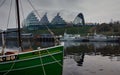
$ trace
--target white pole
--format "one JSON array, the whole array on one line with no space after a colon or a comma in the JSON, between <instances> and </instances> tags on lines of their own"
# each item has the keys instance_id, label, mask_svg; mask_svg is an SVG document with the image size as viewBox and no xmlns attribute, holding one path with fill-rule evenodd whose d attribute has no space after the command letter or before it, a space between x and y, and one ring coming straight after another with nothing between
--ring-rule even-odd
<instances>
[{"instance_id":1,"label":"white pole","mask_svg":"<svg viewBox=\"0 0 120 75\"><path fill-rule=\"evenodd\" d=\"M5 43L4 32L2 32L2 52L1 52L3 56L5 53L4 49L5 47Z\"/></svg>"}]
</instances>

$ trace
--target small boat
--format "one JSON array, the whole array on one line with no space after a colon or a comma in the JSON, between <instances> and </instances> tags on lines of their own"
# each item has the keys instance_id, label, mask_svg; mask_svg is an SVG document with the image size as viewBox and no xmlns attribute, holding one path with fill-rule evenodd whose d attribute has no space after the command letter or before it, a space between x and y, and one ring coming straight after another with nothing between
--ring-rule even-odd
<instances>
[{"instance_id":1,"label":"small boat","mask_svg":"<svg viewBox=\"0 0 120 75\"><path fill-rule=\"evenodd\" d=\"M100 34L96 34L96 31L93 36L89 37L89 41L92 42L107 42L107 36Z\"/></svg>"},{"instance_id":2,"label":"small boat","mask_svg":"<svg viewBox=\"0 0 120 75\"><path fill-rule=\"evenodd\" d=\"M82 37L78 34L73 34L75 35L71 34L64 33L64 36L59 39L62 41L67 41L80 42L88 42L89 41L86 37Z\"/></svg>"},{"instance_id":3,"label":"small boat","mask_svg":"<svg viewBox=\"0 0 120 75\"><path fill-rule=\"evenodd\" d=\"M20 26L19 8L19 1L21 0L15 0L17 11L16 9L17 14L18 32L19 41L18 39L19 45L19 51L15 51L11 50L9 51L5 51L5 47L4 44L1 52L0 55L0 75L22 75L20 74L27 75L62 75L63 61L63 45L59 44L59 45L52 46L54 47L42 48L38 47L38 49L37 50L33 50L32 48L25 50L22 49L21 39Z\"/></svg>"},{"instance_id":4,"label":"small boat","mask_svg":"<svg viewBox=\"0 0 120 75\"><path fill-rule=\"evenodd\" d=\"M60 38L61 41L73 41L75 39L74 35L70 34L68 34L65 32L63 37Z\"/></svg>"},{"instance_id":5,"label":"small boat","mask_svg":"<svg viewBox=\"0 0 120 75\"><path fill-rule=\"evenodd\" d=\"M112 37L101 34L97 34L96 31L93 36L88 36L89 41L92 42L117 42L118 40L118 38L116 37Z\"/></svg>"}]
</instances>

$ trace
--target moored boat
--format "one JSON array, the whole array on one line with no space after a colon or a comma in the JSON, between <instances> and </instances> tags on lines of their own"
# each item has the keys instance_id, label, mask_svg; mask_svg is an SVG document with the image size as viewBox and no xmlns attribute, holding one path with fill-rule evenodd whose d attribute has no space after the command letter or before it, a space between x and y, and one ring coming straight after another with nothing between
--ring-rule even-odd
<instances>
[{"instance_id":1,"label":"moored boat","mask_svg":"<svg viewBox=\"0 0 120 75\"><path fill-rule=\"evenodd\" d=\"M89 41L86 37L82 37L78 34L73 34L75 35L71 34L64 33L64 36L59 39L62 41L67 41L80 42L89 42Z\"/></svg>"},{"instance_id":2,"label":"moored boat","mask_svg":"<svg viewBox=\"0 0 120 75\"><path fill-rule=\"evenodd\" d=\"M42 48L38 47L37 50L33 50L32 48L25 50L22 48L21 34L20 31L20 24L19 7L19 0L15 0L16 6L17 12L16 10L17 15L18 31L17 29L18 33L18 39L19 47L19 51L5 51L5 43L3 43L3 47L0 54L0 75L22 75L20 74L27 75L62 75L63 58L63 45L57 44L55 46L46 48ZM4 39L3 40L4 42Z\"/></svg>"},{"instance_id":3,"label":"moored boat","mask_svg":"<svg viewBox=\"0 0 120 75\"><path fill-rule=\"evenodd\" d=\"M118 37L107 36L102 34L98 34L95 32L93 36L88 36L89 41L92 42L117 42L118 41Z\"/></svg>"},{"instance_id":4,"label":"moored boat","mask_svg":"<svg viewBox=\"0 0 120 75\"><path fill-rule=\"evenodd\" d=\"M15 52L12 54L0 56L0 75L22 75L20 74L29 75L57 75L55 74L60 75L62 75L62 71L63 59L63 46L59 45L60 46L56 46L48 48L40 49L32 51L26 52L17 53L17 51L15 54Z\"/></svg>"}]
</instances>

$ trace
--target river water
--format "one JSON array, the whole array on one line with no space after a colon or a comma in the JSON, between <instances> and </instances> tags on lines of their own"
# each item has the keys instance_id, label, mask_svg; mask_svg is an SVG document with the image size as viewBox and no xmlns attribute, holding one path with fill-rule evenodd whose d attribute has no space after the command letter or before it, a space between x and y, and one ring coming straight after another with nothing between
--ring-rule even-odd
<instances>
[{"instance_id":1,"label":"river water","mask_svg":"<svg viewBox=\"0 0 120 75\"><path fill-rule=\"evenodd\" d=\"M63 71L63 75L120 75L120 45L119 43L103 42L62 42L60 43L64 44L64 58ZM23 44L24 48L29 48L31 45L35 50L38 46L43 47L51 46L55 45L51 42L44 42L32 41L26 40ZM10 49L17 49L18 47L18 46L17 42L12 40L11 42L10 40L6 42L6 47ZM1 47L1 42L0 45Z\"/></svg>"},{"instance_id":2,"label":"river water","mask_svg":"<svg viewBox=\"0 0 120 75\"><path fill-rule=\"evenodd\" d=\"M118 43L102 42L83 42L85 43L81 42L82 43L78 42L64 42L65 47L64 51L65 50L64 62L63 75L120 75L120 44Z\"/></svg>"}]
</instances>

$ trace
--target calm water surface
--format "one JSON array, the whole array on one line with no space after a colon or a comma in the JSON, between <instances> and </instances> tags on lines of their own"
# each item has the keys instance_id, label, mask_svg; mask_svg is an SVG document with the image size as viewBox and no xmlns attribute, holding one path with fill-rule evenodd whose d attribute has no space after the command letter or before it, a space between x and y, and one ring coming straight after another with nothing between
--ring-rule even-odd
<instances>
[{"instance_id":1,"label":"calm water surface","mask_svg":"<svg viewBox=\"0 0 120 75\"><path fill-rule=\"evenodd\" d=\"M64 43L64 60L63 71L63 75L120 75L120 44L118 43L112 43L108 42L110 43L102 42L61 42ZM43 47L51 46L55 45L51 42L41 42L35 41L31 43L31 41L26 40L23 44L24 48L29 48L31 45L35 50L38 46ZM6 44L7 48L12 48L17 49L18 46L16 41L12 41L8 40ZM0 44L1 46L1 42Z\"/></svg>"},{"instance_id":2,"label":"calm water surface","mask_svg":"<svg viewBox=\"0 0 120 75\"><path fill-rule=\"evenodd\" d=\"M64 62L63 75L120 75L120 44L116 43L112 43L100 42L92 42L86 43L70 42L66 42L64 43L65 47L65 51Z\"/></svg>"}]
</instances>

